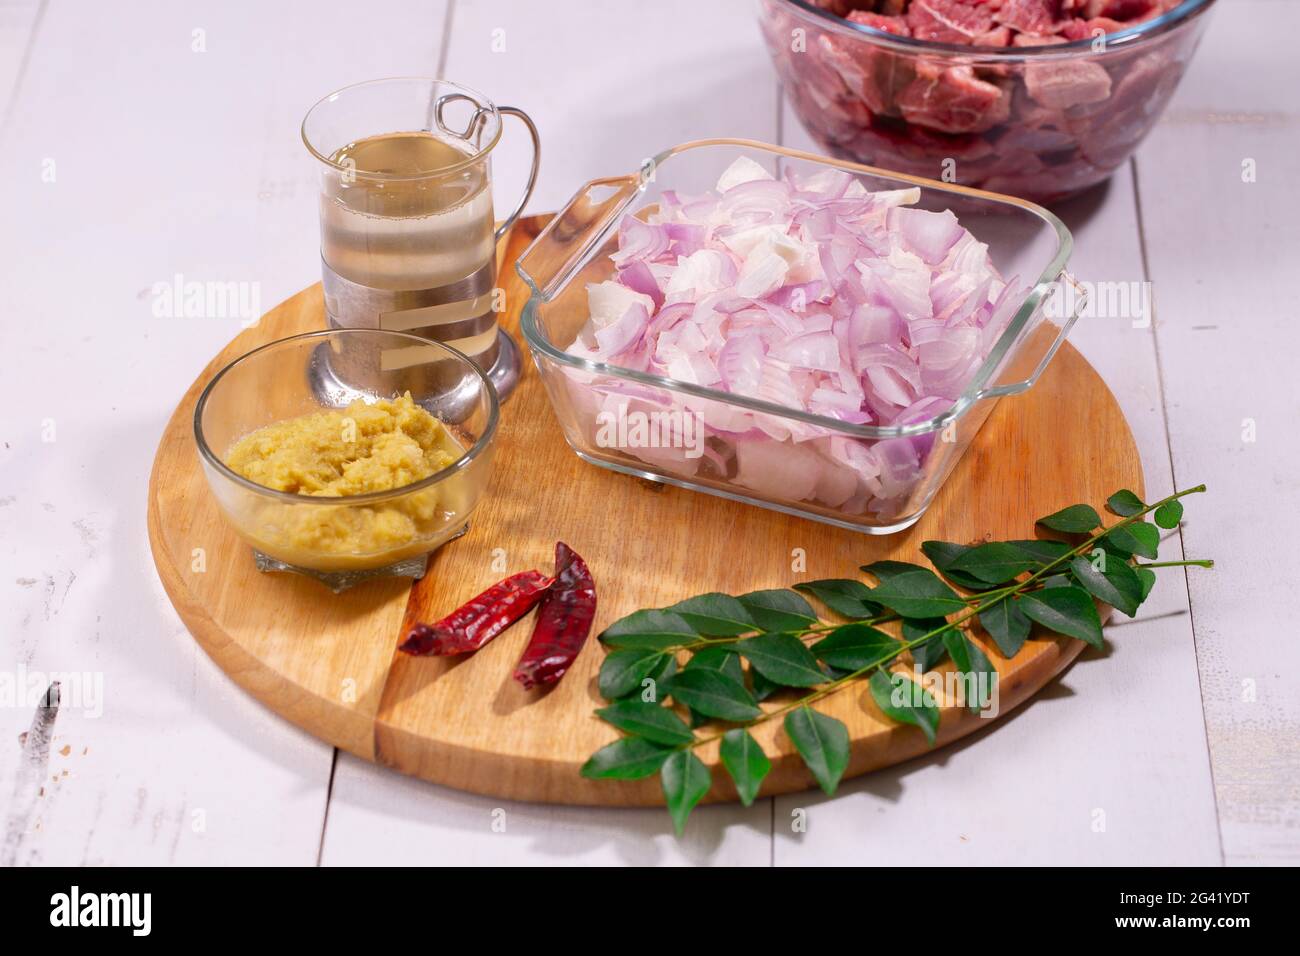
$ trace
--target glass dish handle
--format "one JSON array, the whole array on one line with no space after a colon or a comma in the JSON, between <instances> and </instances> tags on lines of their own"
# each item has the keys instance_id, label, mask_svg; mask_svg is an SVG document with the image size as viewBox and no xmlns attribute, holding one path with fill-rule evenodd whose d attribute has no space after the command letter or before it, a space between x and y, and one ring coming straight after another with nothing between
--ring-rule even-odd
<instances>
[{"instance_id":1,"label":"glass dish handle","mask_svg":"<svg viewBox=\"0 0 1300 956\"><path fill-rule=\"evenodd\" d=\"M589 258L605 229L630 203L644 187L646 180L638 173L594 180L582 186L565 207L556 214L516 262L517 272L543 300L549 300Z\"/></svg>"},{"instance_id":2,"label":"glass dish handle","mask_svg":"<svg viewBox=\"0 0 1300 956\"><path fill-rule=\"evenodd\" d=\"M1026 376L1015 381L986 387L980 390L976 399L998 398L1023 392L1035 384L1059 349L1082 314L1087 303L1088 295L1087 290L1069 272L1062 272L1060 282L1069 286L1073 294L1075 307L1072 313L1060 327L1054 339L1042 354L1034 369ZM1040 301L1040 308L1045 304Z\"/></svg>"}]
</instances>

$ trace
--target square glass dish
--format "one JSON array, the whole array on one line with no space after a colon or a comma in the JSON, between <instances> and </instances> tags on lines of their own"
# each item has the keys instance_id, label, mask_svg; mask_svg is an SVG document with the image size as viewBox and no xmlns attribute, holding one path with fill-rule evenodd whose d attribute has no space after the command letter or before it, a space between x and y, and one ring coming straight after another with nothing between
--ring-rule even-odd
<instances>
[{"instance_id":1,"label":"square glass dish","mask_svg":"<svg viewBox=\"0 0 1300 956\"><path fill-rule=\"evenodd\" d=\"M895 533L917 522L998 401L1033 386L1084 308L1082 291L1064 271L1072 247L1069 231L1052 213L1027 201L744 140L716 139L677 145L644 162L634 173L587 182L537 237L516 265L531 292L520 319L524 334L568 443L583 460L608 468L872 534ZM627 353L602 361L593 340L587 287L615 277L621 224L627 215L653 222L714 189L720 175L744 156L803 197L801 182L854 182L848 195L904 190L910 208L937 213L949 209L988 251L987 261L1005 278L1019 277L1016 293L1003 296L1001 318L990 318L983 344L943 392L892 410L887 402L839 413L805 397L823 372L792 375L802 386L786 402L689 381L686 375L660 375L661 363L626 360ZM914 310L891 318L909 349L920 337L918 321L933 329L945 324L938 310L922 321L916 317L930 308L923 300ZM1072 284L1072 312L1059 327L1045 317L1045 305L1061 281ZM830 331L833 296L822 295L817 309L785 321L813 328ZM668 285L668 302L656 301L649 326L673 304L672 285ZM987 288L981 314L997 315ZM737 318L709 316L714 331ZM746 308L732 297L718 312ZM676 370L693 356L678 350ZM654 261L672 263L671 247ZM835 334L844 342L844 326L835 324ZM762 222L761 208L747 222ZM661 280L673 266L658 266Z\"/></svg>"}]
</instances>

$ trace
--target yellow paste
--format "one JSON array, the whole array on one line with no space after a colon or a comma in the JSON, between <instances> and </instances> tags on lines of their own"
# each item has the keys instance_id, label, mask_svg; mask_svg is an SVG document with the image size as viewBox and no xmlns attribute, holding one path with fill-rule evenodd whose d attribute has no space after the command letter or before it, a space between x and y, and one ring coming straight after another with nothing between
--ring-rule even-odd
<instances>
[{"instance_id":1,"label":"yellow paste","mask_svg":"<svg viewBox=\"0 0 1300 956\"><path fill-rule=\"evenodd\" d=\"M275 490L326 499L401 488L435 474L461 457L464 451L441 422L413 402L409 394L368 404L358 400L343 409L315 413L261 427L235 442L226 457L227 466L250 481ZM235 518L237 523L261 550L290 563L320 569L367 565L377 555L383 564L430 549L453 531L452 522L463 509L463 491L454 480L371 504L329 506L329 502L286 502L259 498Z\"/></svg>"}]
</instances>

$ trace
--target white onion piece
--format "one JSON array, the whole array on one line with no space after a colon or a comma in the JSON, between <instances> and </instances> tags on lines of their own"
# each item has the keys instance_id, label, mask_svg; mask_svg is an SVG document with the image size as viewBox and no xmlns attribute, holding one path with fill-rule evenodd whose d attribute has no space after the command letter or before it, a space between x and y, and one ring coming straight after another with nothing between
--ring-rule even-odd
<instances>
[{"instance_id":1,"label":"white onion piece","mask_svg":"<svg viewBox=\"0 0 1300 956\"><path fill-rule=\"evenodd\" d=\"M800 501L810 498L817 486L822 463L814 449L765 440L737 441L735 446L738 468L736 479L738 483L767 497Z\"/></svg>"},{"instance_id":2,"label":"white onion piece","mask_svg":"<svg viewBox=\"0 0 1300 956\"><path fill-rule=\"evenodd\" d=\"M700 297L729 288L735 282L738 269L734 260L723 251L715 249L702 249L688 256L678 258L676 269L664 290L667 299L674 301L688 300L697 301Z\"/></svg>"},{"instance_id":3,"label":"white onion piece","mask_svg":"<svg viewBox=\"0 0 1300 956\"><path fill-rule=\"evenodd\" d=\"M988 246L977 240L967 231L950 250L942 268L947 271L971 274L978 276L988 273Z\"/></svg>"},{"instance_id":4,"label":"white onion piece","mask_svg":"<svg viewBox=\"0 0 1300 956\"><path fill-rule=\"evenodd\" d=\"M817 480L812 498L820 503L832 507L840 507L858 491L858 479L852 470L834 461L819 455L818 467L816 473Z\"/></svg>"},{"instance_id":5,"label":"white onion piece","mask_svg":"<svg viewBox=\"0 0 1300 956\"><path fill-rule=\"evenodd\" d=\"M756 398L765 351L761 338L755 333L751 332L734 336L722 346L718 354L718 368L724 386L727 391Z\"/></svg>"},{"instance_id":6,"label":"white onion piece","mask_svg":"<svg viewBox=\"0 0 1300 956\"><path fill-rule=\"evenodd\" d=\"M620 284L637 292L647 296L652 300L654 309L661 307L664 302L664 295L659 284L658 280L648 264L643 260L636 259L629 262L627 266L619 272L618 280Z\"/></svg>"},{"instance_id":7,"label":"white onion piece","mask_svg":"<svg viewBox=\"0 0 1300 956\"><path fill-rule=\"evenodd\" d=\"M919 202L921 198L921 192L919 186L895 190L881 191L872 194L875 200L887 206L909 206Z\"/></svg>"},{"instance_id":8,"label":"white onion piece","mask_svg":"<svg viewBox=\"0 0 1300 956\"><path fill-rule=\"evenodd\" d=\"M632 304L618 321L595 332L598 353L601 358L608 358L618 356L639 342L649 323L649 314L645 306L639 302Z\"/></svg>"},{"instance_id":9,"label":"white onion piece","mask_svg":"<svg viewBox=\"0 0 1300 956\"><path fill-rule=\"evenodd\" d=\"M679 257L690 256L704 247L708 237L708 230L706 226L687 223L668 223L664 227L670 241L670 252Z\"/></svg>"},{"instance_id":10,"label":"white onion piece","mask_svg":"<svg viewBox=\"0 0 1300 956\"><path fill-rule=\"evenodd\" d=\"M777 221L788 216L791 204L790 190L786 184L771 179L748 181L735 186L724 193L718 205L715 215L735 225L755 225Z\"/></svg>"},{"instance_id":11,"label":"white onion piece","mask_svg":"<svg viewBox=\"0 0 1300 956\"><path fill-rule=\"evenodd\" d=\"M784 284L789 271L789 263L782 257L765 246L760 246L746 258L736 283L736 292L741 296L752 299L764 298L774 292Z\"/></svg>"},{"instance_id":12,"label":"white onion piece","mask_svg":"<svg viewBox=\"0 0 1300 956\"><path fill-rule=\"evenodd\" d=\"M890 229L898 231L909 248L921 256L925 262L934 265L941 263L950 250L966 233L950 210L935 212L901 207L890 210L887 221Z\"/></svg>"},{"instance_id":13,"label":"white onion piece","mask_svg":"<svg viewBox=\"0 0 1300 956\"><path fill-rule=\"evenodd\" d=\"M624 216L620 224L619 233L619 249L609 257L617 266L633 260L653 260L668 250L670 239L665 227L646 223L634 216Z\"/></svg>"},{"instance_id":14,"label":"white onion piece","mask_svg":"<svg viewBox=\"0 0 1300 956\"><path fill-rule=\"evenodd\" d=\"M775 358L801 368L817 369L825 371L837 371L840 366L840 350L839 343L833 334L828 331L813 331L789 340L772 350L771 355Z\"/></svg>"},{"instance_id":15,"label":"white onion piece","mask_svg":"<svg viewBox=\"0 0 1300 956\"><path fill-rule=\"evenodd\" d=\"M773 176L761 165L748 157L742 156L733 162L723 173L717 182L716 187L719 193L724 193L734 187L747 182L767 180L772 180Z\"/></svg>"},{"instance_id":16,"label":"white onion piece","mask_svg":"<svg viewBox=\"0 0 1300 956\"><path fill-rule=\"evenodd\" d=\"M640 304L649 312L656 308L654 301L648 296L637 292L615 281L606 281L587 285L588 301L592 325L596 330L610 325L622 318L633 304Z\"/></svg>"}]
</instances>

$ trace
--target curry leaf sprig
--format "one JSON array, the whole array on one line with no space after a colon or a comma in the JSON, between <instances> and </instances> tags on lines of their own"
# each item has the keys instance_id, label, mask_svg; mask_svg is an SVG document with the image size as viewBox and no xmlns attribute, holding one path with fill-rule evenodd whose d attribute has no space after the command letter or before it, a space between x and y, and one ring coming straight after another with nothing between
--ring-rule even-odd
<instances>
[{"instance_id":1,"label":"curry leaf sprig","mask_svg":"<svg viewBox=\"0 0 1300 956\"><path fill-rule=\"evenodd\" d=\"M597 751L581 770L591 778L638 779L659 773L668 810L680 835L690 812L711 788L711 773L695 750L717 741L720 759L745 806L753 803L772 764L749 730L778 717L813 778L827 794L833 794L849 762L849 732L843 723L811 706L848 687L861 684L883 717L916 727L933 746L939 730L941 708L927 686L889 668L909 654L916 673L924 674L951 660L963 703L977 712L988 704L998 672L976 632L984 634L999 656L1010 659L1021 651L1034 626L1103 648L1098 601L1132 617L1151 592L1159 568L1214 565L1210 560L1157 561L1161 529L1177 529L1183 515L1182 498L1206 490L1201 484L1149 504L1127 489L1110 496L1106 508L1120 519L1108 526L1089 504L1073 504L1036 522L1060 537L965 544L926 540L921 549L935 570L911 562L879 561L860 568L874 579L874 587L858 579L825 579L740 595L704 593L664 608L638 610L613 623L599 637L611 649L601 667L597 687L609 704L595 713L626 735ZM823 621L803 594L811 595L844 621ZM795 695L765 710L760 704L791 689Z\"/></svg>"}]
</instances>

